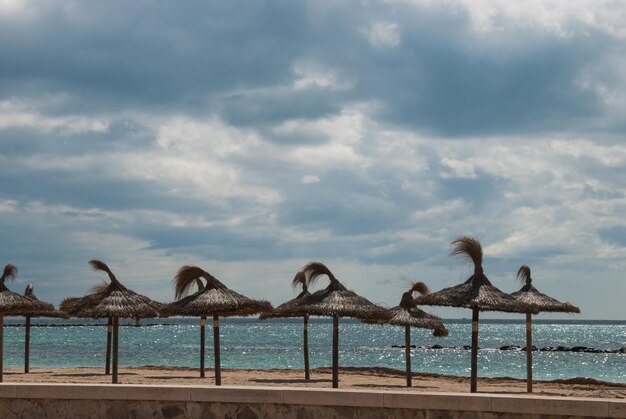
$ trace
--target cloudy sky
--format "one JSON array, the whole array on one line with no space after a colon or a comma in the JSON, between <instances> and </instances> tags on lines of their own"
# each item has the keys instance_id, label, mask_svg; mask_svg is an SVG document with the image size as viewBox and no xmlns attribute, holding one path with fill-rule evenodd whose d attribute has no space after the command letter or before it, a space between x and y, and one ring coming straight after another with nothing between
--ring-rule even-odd
<instances>
[{"instance_id":1,"label":"cloudy sky","mask_svg":"<svg viewBox=\"0 0 626 419\"><path fill-rule=\"evenodd\" d=\"M199 264L234 289L278 303L294 296L288 285L295 272L309 260L323 260L348 287L376 302L395 306L410 280L423 280L434 290L459 283L472 272L464 262L448 257L450 241L462 234L474 235L484 243L485 271L495 285L510 293L518 288L513 277L521 264L529 264L538 289L580 306L587 319L625 319L626 283L626 3L617 1L383 1L269 1L105 2L0 0L0 255L20 268L15 291L32 282L39 297L57 303L65 296L80 295L102 278L86 264L93 257L106 261L126 286L165 302L173 299L171 280L179 265ZM444 317L469 317L468 310L432 309Z\"/></svg>"}]
</instances>

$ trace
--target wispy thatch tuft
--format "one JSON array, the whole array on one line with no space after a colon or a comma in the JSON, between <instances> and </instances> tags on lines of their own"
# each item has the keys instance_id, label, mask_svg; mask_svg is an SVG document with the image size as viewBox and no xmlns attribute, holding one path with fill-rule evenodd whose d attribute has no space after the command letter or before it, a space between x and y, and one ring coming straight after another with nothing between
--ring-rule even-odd
<instances>
[{"instance_id":1,"label":"wispy thatch tuft","mask_svg":"<svg viewBox=\"0 0 626 419\"><path fill-rule=\"evenodd\" d=\"M90 260L89 263L95 271L103 271L107 273L112 283L113 282L118 282L117 278L115 276L109 268L105 263L99 260L93 259L95 260Z\"/></svg>"},{"instance_id":2,"label":"wispy thatch tuft","mask_svg":"<svg viewBox=\"0 0 626 419\"><path fill-rule=\"evenodd\" d=\"M337 281L336 277L333 274L323 263L319 262L311 262L304 267L301 271L306 277L307 279L306 281L308 285L314 284L320 276L326 275L332 282Z\"/></svg>"},{"instance_id":3,"label":"wispy thatch tuft","mask_svg":"<svg viewBox=\"0 0 626 419\"><path fill-rule=\"evenodd\" d=\"M7 263L4 268L4 270L1 279L0 277L0 282L3 283L8 279L9 280L14 280L17 274L17 268L14 264L10 263Z\"/></svg>"},{"instance_id":4,"label":"wispy thatch tuft","mask_svg":"<svg viewBox=\"0 0 626 419\"><path fill-rule=\"evenodd\" d=\"M429 293L430 292L427 286L424 282L413 282L411 287L410 290L411 293L416 292L420 293L421 295L425 295Z\"/></svg>"},{"instance_id":5,"label":"wispy thatch tuft","mask_svg":"<svg viewBox=\"0 0 626 419\"><path fill-rule=\"evenodd\" d=\"M456 257L463 259L468 259L472 261L476 271L482 271L482 262L483 256L481 244L476 238L468 236L463 236L458 238L451 243L452 249L450 255Z\"/></svg>"},{"instance_id":6,"label":"wispy thatch tuft","mask_svg":"<svg viewBox=\"0 0 626 419\"><path fill-rule=\"evenodd\" d=\"M517 279L521 282L526 284L530 284L532 280L531 277L531 272L530 268L526 265L522 265L519 269L517 275Z\"/></svg>"},{"instance_id":7,"label":"wispy thatch tuft","mask_svg":"<svg viewBox=\"0 0 626 419\"><path fill-rule=\"evenodd\" d=\"M101 294L106 292L110 284L105 281L101 281L101 282L95 285L91 288L89 289L88 294Z\"/></svg>"},{"instance_id":8,"label":"wispy thatch tuft","mask_svg":"<svg viewBox=\"0 0 626 419\"><path fill-rule=\"evenodd\" d=\"M544 312L581 313L579 308L568 303L563 303L547 295L540 292L531 284L530 269L527 265L522 265L518 271L517 278L525 282L524 286L518 291L511 294L512 297L521 302L532 305L537 308L537 311Z\"/></svg>"},{"instance_id":9,"label":"wispy thatch tuft","mask_svg":"<svg viewBox=\"0 0 626 419\"><path fill-rule=\"evenodd\" d=\"M191 291L193 286L196 285L199 291L200 290L205 287L200 278L204 278L208 283L218 287L220 285L225 288L217 279L207 272L200 268L195 266L183 266L178 271L175 277L172 281L175 287L175 298L179 299L188 295Z\"/></svg>"},{"instance_id":10,"label":"wispy thatch tuft","mask_svg":"<svg viewBox=\"0 0 626 419\"><path fill-rule=\"evenodd\" d=\"M29 297L29 296L33 296L33 285L29 283L26 287L24 292L24 296Z\"/></svg>"},{"instance_id":11,"label":"wispy thatch tuft","mask_svg":"<svg viewBox=\"0 0 626 419\"><path fill-rule=\"evenodd\" d=\"M291 284L293 290L299 286L302 286L303 291L307 291L308 287L306 274L302 271L298 271L294 277Z\"/></svg>"}]
</instances>

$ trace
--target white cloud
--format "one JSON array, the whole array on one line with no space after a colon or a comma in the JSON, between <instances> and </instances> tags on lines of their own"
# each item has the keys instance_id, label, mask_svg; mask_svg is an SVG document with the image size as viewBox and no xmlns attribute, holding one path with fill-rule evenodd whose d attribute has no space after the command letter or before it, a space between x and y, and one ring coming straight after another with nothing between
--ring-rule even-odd
<instances>
[{"instance_id":1,"label":"white cloud","mask_svg":"<svg viewBox=\"0 0 626 419\"><path fill-rule=\"evenodd\" d=\"M16 206L17 208L18 202L15 200L0 200L0 213L11 213L16 211Z\"/></svg>"},{"instance_id":2,"label":"white cloud","mask_svg":"<svg viewBox=\"0 0 626 419\"><path fill-rule=\"evenodd\" d=\"M301 183L306 184L313 184L318 183L320 182L320 178L318 176L314 175L306 175L301 178Z\"/></svg>"},{"instance_id":3,"label":"white cloud","mask_svg":"<svg viewBox=\"0 0 626 419\"><path fill-rule=\"evenodd\" d=\"M346 79L339 76L336 71L328 67L312 61L297 61L293 67L293 72L297 78L294 82L293 87L296 90L314 89L314 88L334 90L348 90L353 87L354 83Z\"/></svg>"},{"instance_id":4,"label":"white cloud","mask_svg":"<svg viewBox=\"0 0 626 419\"><path fill-rule=\"evenodd\" d=\"M556 140L551 143L551 147L554 152L564 156L568 156L577 159L582 159L584 158L596 160L603 165L610 167L618 167L626 165L626 145L608 145L596 144L588 140Z\"/></svg>"},{"instance_id":5,"label":"white cloud","mask_svg":"<svg viewBox=\"0 0 626 419\"><path fill-rule=\"evenodd\" d=\"M501 32L516 28L547 31L563 37L579 34L585 35L590 29L602 31L614 36L626 37L626 5L622 2L611 0L588 1L584 0L527 0L519 2L514 2L494 0L449 0L444 2L429 0L399 0L400 3L409 3L421 8L435 8L440 10L457 11L462 10L468 14L475 30L481 32Z\"/></svg>"},{"instance_id":6,"label":"white cloud","mask_svg":"<svg viewBox=\"0 0 626 419\"><path fill-rule=\"evenodd\" d=\"M0 130L11 128L32 128L47 133L57 130L64 134L73 134L91 132L107 132L109 125L109 121L105 119L81 116L71 116L53 117L42 115L35 110L28 106L12 100L0 101Z\"/></svg>"},{"instance_id":7,"label":"white cloud","mask_svg":"<svg viewBox=\"0 0 626 419\"><path fill-rule=\"evenodd\" d=\"M379 48L390 48L398 46L402 40L399 32L397 23L380 21L382 22L373 22L369 28L364 31L366 37L372 46Z\"/></svg>"},{"instance_id":8,"label":"white cloud","mask_svg":"<svg viewBox=\"0 0 626 419\"><path fill-rule=\"evenodd\" d=\"M440 161L442 165L450 169L450 172L441 174L444 177L469 178L475 178L477 177L474 166L471 162L452 158L444 157Z\"/></svg>"}]
</instances>

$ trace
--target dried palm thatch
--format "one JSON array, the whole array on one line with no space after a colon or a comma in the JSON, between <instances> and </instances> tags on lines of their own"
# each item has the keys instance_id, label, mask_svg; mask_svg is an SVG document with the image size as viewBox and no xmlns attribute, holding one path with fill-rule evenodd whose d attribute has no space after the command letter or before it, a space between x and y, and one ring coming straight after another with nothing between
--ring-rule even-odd
<instances>
[{"instance_id":1,"label":"dried palm thatch","mask_svg":"<svg viewBox=\"0 0 626 419\"><path fill-rule=\"evenodd\" d=\"M163 305L133 291L128 289L120 283L106 264L98 260L92 260L90 263L95 271L103 271L107 273L111 281L102 295L101 301L92 309L85 312L87 317L102 318L147 318L159 316L160 311ZM101 286L97 289L104 288Z\"/></svg>"},{"instance_id":2,"label":"dried palm thatch","mask_svg":"<svg viewBox=\"0 0 626 419\"><path fill-rule=\"evenodd\" d=\"M522 265L518 271L517 279L524 283L523 287L518 291L511 294L512 297L524 303L534 306L539 312L545 312L581 313L579 308L568 303L563 303L538 291L532 284L531 271L527 265Z\"/></svg>"},{"instance_id":3,"label":"dried palm thatch","mask_svg":"<svg viewBox=\"0 0 626 419\"><path fill-rule=\"evenodd\" d=\"M51 309L54 310L53 306L30 297L20 295L9 290L6 286L5 280L14 280L17 274L17 267L13 264L9 263L5 265L0 281L0 382L2 382L3 376L3 341L4 315L39 316Z\"/></svg>"},{"instance_id":4,"label":"dried palm thatch","mask_svg":"<svg viewBox=\"0 0 626 419\"><path fill-rule=\"evenodd\" d=\"M32 284L28 284L25 289L24 297L40 303L40 309L31 313L26 317L62 317L65 315L56 310L52 304L40 301L33 293L34 288Z\"/></svg>"},{"instance_id":5,"label":"dried palm thatch","mask_svg":"<svg viewBox=\"0 0 626 419\"><path fill-rule=\"evenodd\" d=\"M511 294L515 299L535 307L542 312L553 312L580 313L580 309L568 303L563 303L538 291L532 284L531 271L527 265L522 265L519 269L517 275L517 279L524 284L520 290ZM526 336L527 378L527 392L531 393L533 388L532 367L532 332L532 315L529 311L526 315Z\"/></svg>"},{"instance_id":6,"label":"dried palm thatch","mask_svg":"<svg viewBox=\"0 0 626 419\"><path fill-rule=\"evenodd\" d=\"M422 282L412 283L411 288L403 294L399 305L390 309L389 308L390 316L388 320L379 321L378 323L413 327L430 329L436 332L436 336L447 336L447 330L444 326L440 318L432 314L425 312L418 308L413 297L413 292L418 292L422 295L428 294L428 287Z\"/></svg>"},{"instance_id":7,"label":"dried palm thatch","mask_svg":"<svg viewBox=\"0 0 626 419\"><path fill-rule=\"evenodd\" d=\"M102 281L91 288L85 296L81 297L68 297L63 300L60 305L60 310L71 317L93 317L89 315L85 316L85 314L98 305L102 300L104 295L108 288L109 283Z\"/></svg>"},{"instance_id":8,"label":"dried palm thatch","mask_svg":"<svg viewBox=\"0 0 626 419\"><path fill-rule=\"evenodd\" d=\"M333 388L338 388L338 363L339 317L355 317L365 321L374 321L388 318L389 314L385 309L372 303L368 300L345 288L328 268L322 262L311 262L300 270L305 275L307 285L311 286L320 276L327 276L331 283L324 289L302 298L299 302L296 310L309 315L328 316L333 317L333 377L332 384Z\"/></svg>"},{"instance_id":9,"label":"dried palm thatch","mask_svg":"<svg viewBox=\"0 0 626 419\"><path fill-rule=\"evenodd\" d=\"M106 264L99 260L91 260L89 263L95 271L102 271L107 273L111 283L105 282L94 286L86 296L78 298L67 298L61 304L61 310L73 317L100 318L109 318L109 329L112 329L112 383L118 383L118 338L119 318L135 318L158 317L164 305L128 289L119 282L116 277ZM107 342L107 365L108 363L109 342Z\"/></svg>"},{"instance_id":10,"label":"dried palm thatch","mask_svg":"<svg viewBox=\"0 0 626 419\"><path fill-rule=\"evenodd\" d=\"M427 313L418 308L413 297L413 292L418 292L422 295L426 295L429 291L426 285L422 282L412 283L411 288L402 295L400 303L397 307L389 308L390 318L387 320L379 321L376 323L405 326L405 351L407 387L412 387L411 354L411 327L425 328L433 330L433 335L437 337L443 337L448 335L448 331L445 327L441 319L433 314Z\"/></svg>"},{"instance_id":11,"label":"dried palm thatch","mask_svg":"<svg viewBox=\"0 0 626 419\"><path fill-rule=\"evenodd\" d=\"M330 282L327 287L301 299L299 306L299 310L310 315L336 317L352 317L364 320L375 320L387 319L389 315L385 309L375 304L353 292L346 289L326 266L320 262L311 262L304 267L301 271L306 275L309 287L316 282L319 277L326 276L329 278Z\"/></svg>"},{"instance_id":12,"label":"dried palm thatch","mask_svg":"<svg viewBox=\"0 0 626 419\"><path fill-rule=\"evenodd\" d=\"M31 317L65 317L65 314L56 310L52 304L42 302L34 295L34 288L32 284L28 284L25 289L24 295L26 298L38 301L45 305L41 311L25 316L25 341L24 372L29 374L30 358L30 347Z\"/></svg>"},{"instance_id":13,"label":"dried palm thatch","mask_svg":"<svg viewBox=\"0 0 626 419\"><path fill-rule=\"evenodd\" d=\"M178 271L173 281L175 288L175 297L181 299L163 307L161 312L167 315L197 316L201 318L200 367L200 376L204 378L204 350L205 338L204 331L207 316L213 316L213 327L215 366L215 385L221 385L221 368L219 334L219 316L247 316L272 311L272 306L268 301L251 299L228 288L211 274L196 266L183 266ZM187 295L196 284L200 290L191 295ZM206 284L202 284L201 278L205 280Z\"/></svg>"},{"instance_id":14,"label":"dried palm thatch","mask_svg":"<svg viewBox=\"0 0 626 419\"><path fill-rule=\"evenodd\" d=\"M294 298L278 306L270 312L262 313L260 317L261 320L265 320L271 318L278 318L301 317L308 316L308 313L303 308L302 302L304 298L311 295L308 290L307 278L303 271L299 271L292 281L292 289L301 286L303 290Z\"/></svg>"},{"instance_id":15,"label":"dried palm thatch","mask_svg":"<svg viewBox=\"0 0 626 419\"><path fill-rule=\"evenodd\" d=\"M2 276L0 278L0 315L10 315L37 316L54 309L52 305L42 302L38 300L21 295L11 291L6 287L5 280L14 280L17 274L17 267L10 263L5 266Z\"/></svg>"},{"instance_id":16,"label":"dried palm thatch","mask_svg":"<svg viewBox=\"0 0 626 419\"><path fill-rule=\"evenodd\" d=\"M225 316L247 316L273 310L269 301L251 299L228 288L216 278L199 267L193 266L182 266L173 281L175 286L175 295L179 300L163 307L162 312L169 315L200 316L214 315ZM199 278L203 278L207 282L201 289L192 295L187 295L193 286L198 284Z\"/></svg>"},{"instance_id":17,"label":"dried palm thatch","mask_svg":"<svg viewBox=\"0 0 626 419\"><path fill-rule=\"evenodd\" d=\"M64 313L68 317L80 317L99 304L102 300L104 294L107 290L109 285L106 281L102 281L91 288L85 296L81 297L70 297L63 300L60 305L60 311ZM107 327L107 334L105 360L105 375L110 375L113 323L112 318L108 318Z\"/></svg>"},{"instance_id":18,"label":"dried palm thatch","mask_svg":"<svg viewBox=\"0 0 626 419\"><path fill-rule=\"evenodd\" d=\"M308 324L309 316L302 308L301 301L306 297L311 295L308 291L308 287L307 278L303 271L297 272L292 281L292 290L300 286L302 287L302 291L295 298L280 305L270 312L261 314L260 319L265 320L270 318L303 317L303 344L304 366L305 380L310 380L309 352L308 349Z\"/></svg>"},{"instance_id":19,"label":"dried palm thatch","mask_svg":"<svg viewBox=\"0 0 626 419\"><path fill-rule=\"evenodd\" d=\"M536 312L536 308L517 300L493 286L483 271L482 265L483 253L479 241L472 237L461 237L452 242L452 250L451 255L472 261L474 268L474 273L463 284L443 289L437 292L416 298L416 303L420 305L433 305L470 308L482 311L496 311L522 313L529 311Z\"/></svg>"},{"instance_id":20,"label":"dried palm thatch","mask_svg":"<svg viewBox=\"0 0 626 419\"><path fill-rule=\"evenodd\" d=\"M417 304L472 308L472 334L471 367L471 392L477 392L477 364L479 311L496 311L524 313L529 312L537 313L537 308L517 300L493 286L484 273L482 265L483 255L481 244L478 240L472 237L462 236L452 242L452 250L450 255L471 261L474 266L474 274L462 284L444 289L434 293L421 296L415 300Z\"/></svg>"}]
</instances>

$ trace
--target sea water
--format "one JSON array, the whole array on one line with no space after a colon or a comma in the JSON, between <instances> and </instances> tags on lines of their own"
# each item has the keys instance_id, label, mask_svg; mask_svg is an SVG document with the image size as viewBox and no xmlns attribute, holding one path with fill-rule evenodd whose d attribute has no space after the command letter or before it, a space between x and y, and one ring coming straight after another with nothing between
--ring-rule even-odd
<instances>
[{"instance_id":1,"label":"sea water","mask_svg":"<svg viewBox=\"0 0 626 419\"><path fill-rule=\"evenodd\" d=\"M280 319L261 321L255 318L226 318L220 320L221 359L223 368L264 369L303 369L302 340L302 319ZM184 318L142 320L140 327L132 326L133 322L121 322L119 347L120 366L141 366L150 365L198 367L199 343L199 319ZM30 367L100 367L104 365L106 334L106 321L45 319L32 319ZM404 327L368 325L349 319L340 319L339 358L341 367L383 367L405 370L405 350L391 345L405 345ZM412 364L413 371L462 376L470 375L470 351L462 348L471 343L471 323L467 320L446 320L449 336L437 339L428 330L412 329ZM526 378L526 352L499 350L504 345L525 346L525 328L523 320L481 320L479 333L478 374L482 377L507 377ZM537 351L533 354L535 379L560 379L587 377L605 381L626 383L626 353L545 352ZM533 344L539 348L550 346L583 346L601 349L618 349L626 346L626 321L577 321L535 320L533 326ZM332 324L330 319L312 318L309 322L310 367L329 367L332 361ZM4 341L4 362L6 367L24 367L24 318L5 318ZM213 354L211 318L207 320L206 365L211 367ZM444 349L418 348L440 344Z\"/></svg>"}]
</instances>

